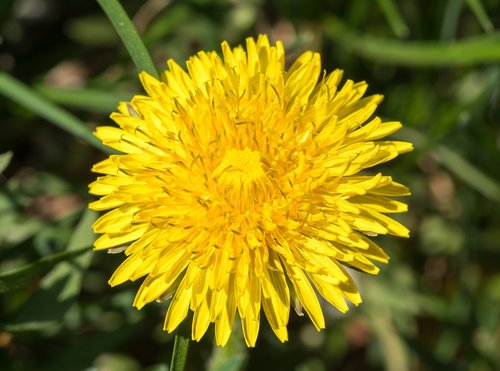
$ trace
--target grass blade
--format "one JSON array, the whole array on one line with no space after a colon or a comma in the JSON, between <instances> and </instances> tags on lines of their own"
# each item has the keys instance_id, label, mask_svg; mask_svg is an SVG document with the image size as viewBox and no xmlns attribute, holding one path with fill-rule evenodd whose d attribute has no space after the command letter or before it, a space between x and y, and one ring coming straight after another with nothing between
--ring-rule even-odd
<instances>
[{"instance_id":1,"label":"grass blade","mask_svg":"<svg viewBox=\"0 0 500 371\"><path fill-rule=\"evenodd\" d=\"M445 9L441 26L440 35L441 40L452 40L455 38L461 11L463 7L463 0L448 0L445 6Z\"/></svg>"},{"instance_id":2,"label":"grass blade","mask_svg":"<svg viewBox=\"0 0 500 371\"><path fill-rule=\"evenodd\" d=\"M46 271L55 265L63 261L67 261L91 250L91 245L74 250L68 250L49 256L44 257L34 262L15 269L0 273L0 293L5 293L23 286L26 280L42 272Z\"/></svg>"},{"instance_id":3,"label":"grass blade","mask_svg":"<svg viewBox=\"0 0 500 371\"><path fill-rule=\"evenodd\" d=\"M476 18L485 32L491 32L495 29L485 10L480 0L465 0L466 3L470 9L474 14Z\"/></svg>"},{"instance_id":4,"label":"grass blade","mask_svg":"<svg viewBox=\"0 0 500 371\"><path fill-rule=\"evenodd\" d=\"M431 67L443 67L473 65L481 63L500 63L500 32L496 32L486 35L477 36L454 42L412 42L387 39L361 35L350 30L338 19L332 16L328 16L322 20L323 31L326 35L346 49L356 54L377 62L392 65Z\"/></svg>"},{"instance_id":5,"label":"grass blade","mask_svg":"<svg viewBox=\"0 0 500 371\"><path fill-rule=\"evenodd\" d=\"M403 38L409 35L409 29L404 20L397 6L393 0L378 0L378 5L385 17L394 34L399 38Z\"/></svg>"},{"instance_id":6,"label":"grass blade","mask_svg":"<svg viewBox=\"0 0 500 371\"><path fill-rule=\"evenodd\" d=\"M54 124L73 135L83 140L89 144L105 152L110 152L110 149L106 147L95 137L85 123L80 120L76 117L52 103L15 78L4 72L0 72L0 94L10 99Z\"/></svg>"},{"instance_id":7,"label":"grass blade","mask_svg":"<svg viewBox=\"0 0 500 371\"><path fill-rule=\"evenodd\" d=\"M106 14L128 51L139 73L140 72L145 71L154 77L159 78L159 74L150 57L142 41L133 24L118 0L97 0L97 1Z\"/></svg>"},{"instance_id":8,"label":"grass blade","mask_svg":"<svg viewBox=\"0 0 500 371\"><path fill-rule=\"evenodd\" d=\"M400 131L395 137L403 140L407 140L412 142L417 150L425 152L429 151L435 155L437 161L445 167L458 178L480 193L485 197L492 201L500 203L500 184L494 179L472 164L455 152L443 145L434 145L431 147L428 146L427 137L420 132L412 128L404 127Z\"/></svg>"},{"instance_id":9,"label":"grass blade","mask_svg":"<svg viewBox=\"0 0 500 371\"><path fill-rule=\"evenodd\" d=\"M92 246L96 237L91 227L97 218L97 213L86 208L72 235L64 252L68 254L62 259L58 256L59 262L41 281L40 286L26 302L6 321L0 324L0 329L7 331L25 331L30 330L34 331L47 329L59 323L68 310L73 305L80 290L84 273L90 264L93 255ZM69 254L73 253L74 259L68 259ZM28 273L24 270L23 275Z\"/></svg>"},{"instance_id":10,"label":"grass blade","mask_svg":"<svg viewBox=\"0 0 500 371\"><path fill-rule=\"evenodd\" d=\"M438 160L459 178L481 193L486 197L492 200L500 203L500 185L494 179L490 177L475 166L467 161L455 152L443 146L437 146L434 150Z\"/></svg>"},{"instance_id":11,"label":"grass blade","mask_svg":"<svg viewBox=\"0 0 500 371\"><path fill-rule=\"evenodd\" d=\"M55 103L84 110L91 112L98 112L106 114L115 110L119 102L130 100L131 94L129 94L118 92L111 92L95 89L68 89L44 85L37 85L34 89Z\"/></svg>"}]
</instances>

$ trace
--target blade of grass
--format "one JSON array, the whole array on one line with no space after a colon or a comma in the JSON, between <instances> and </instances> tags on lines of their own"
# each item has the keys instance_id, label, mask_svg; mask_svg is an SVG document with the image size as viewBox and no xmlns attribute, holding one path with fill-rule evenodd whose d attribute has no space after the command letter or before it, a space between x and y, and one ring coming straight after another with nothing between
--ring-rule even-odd
<instances>
[{"instance_id":1,"label":"blade of grass","mask_svg":"<svg viewBox=\"0 0 500 371\"><path fill-rule=\"evenodd\" d=\"M382 353L383 351L384 357L385 369L389 371L410 371L410 361L404 344L393 322L391 314L388 310L381 309L376 311L370 311L368 315L374 332L380 342Z\"/></svg>"},{"instance_id":2,"label":"blade of grass","mask_svg":"<svg viewBox=\"0 0 500 371\"><path fill-rule=\"evenodd\" d=\"M194 12L188 4L177 2L176 4L172 4L167 11L165 11L158 15L149 25L142 35L142 40L146 45L150 45L162 39L165 35L170 33L178 27L188 21L190 16L191 18Z\"/></svg>"},{"instance_id":3,"label":"blade of grass","mask_svg":"<svg viewBox=\"0 0 500 371\"><path fill-rule=\"evenodd\" d=\"M4 272L0 273L0 293L4 293L16 288L27 279L41 272L45 271L59 263L64 262L61 266L67 264L66 271L74 271L74 265L69 265L68 262L74 259L74 263L82 264L82 258L85 263L90 259L91 254L87 257L81 257L82 254L92 252L91 246L96 238L90 227L97 218L97 213L86 208L69 242L66 250L49 256L44 257L32 263Z\"/></svg>"},{"instance_id":4,"label":"blade of grass","mask_svg":"<svg viewBox=\"0 0 500 371\"><path fill-rule=\"evenodd\" d=\"M487 198L496 202L500 202L500 184L495 180L476 167L458 154L447 147L442 145L434 145L429 148L427 137L423 134L416 130L408 127L403 127L395 137L402 140L407 140L412 142L417 150L424 151L430 151L436 156L436 160L439 162L457 177Z\"/></svg>"},{"instance_id":5,"label":"blade of grass","mask_svg":"<svg viewBox=\"0 0 500 371\"><path fill-rule=\"evenodd\" d=\"M440 36L441 40L453 40L456 34L458 22L463 5L463 0L448 0L446 4L442 23L440 32Z\"/></svg>"},{"instance_id":6,"label":"blade of grass","mask_svg":"<svg viewBox=\"0 0 500 371\"><path fill-rule=\"evenodd\" d=\"M467 183L488 198L497 202L500 202L500 185L495 181L475 166L467 161L455 152L443 146L438 146L434 151L439 161L463 181Z\"/></svg>"},{"instance_id":7,"label":"blade of grass","mask_svg":"<svg viewBox=\"0 0 500 371\"><path fill-rule=\"evenodd\" d=\"M365 23L367 18L371 14L372 10L372 3L365 0L351 0L347 11L343 17L347 24L351 25L351 27L355 28L359 27Z\"/></svg>"},{"instance_id":8,"label":"blade of grass","mask_svg":"<svg viewBox=\"0 0 500 371\"><path fill-rule=\"evenodd\" d=\"M97 0L97 1L106 14L128 51L139 73L140 72L145 71L154 77L159 78L159 74L150 57L142 41L133 24L118 0Z\"/></svg>"},{"instance_id":9,"label":"blade of grass","mask_svg":"<svg viewBox=\"0 0 500 371\"><path fill-rule=\"evenodd\" d=\"M402 41L380 38L361 35L348 29L340 20L332 16L327 16L322 21L322 27L325 34L344 48L356 54L380 63L395 65L429 67L441 67L473 65L481 63L492 63L500 61L500 32L496 32L486 35L477 36L454 42L414 42Z\"/></svg>"},{"instance_id":10,"label":"blade of grass","mask_svg":"<svg viewBox=\"0 0 500 371\"><path fill-rule=\"evenodd\" d=\"M38 85L33 88L55 103L89 111L94 112L109 113L115 109L120 101L125 101L130 99L130 94L110 92L94 89L66 89L44 85Z\"/></svg>"},{"instance_id":11,"label":"blade of grass","mask_svg":"<svg viewBox=\"0 0 500 371\"><path fill-rule=\"evenodd\" d=\"M68 250L49 256L44 257L32 263L27 264L21 267L0 273L0 293L8 292L22 286L25 281L31 277L47 270L57 264L63 261L67 261L82 254L91 250L90 245L74 250Z\"/></svg>"},{"instance_id":12,"label":"blade of grass","mask_svg":"<svg viewBox=\"0 0 500 371\"><path fill-rule=\"evenodd\" d=\"M465 0L467 5L474 14L476 18L485 32L491 32L495 29L485 10L481 1L479 0Z\"/></svg>"},{"instance_id":13,"label":"blade of grass","mask_svg":"<svg viewBox=\"0 0 500 371\"><path fill-rule=\"evenodd\" d=\"M67 244L66 252L75 252L75 258L61 261L42 279L38 288L24 304L4 322L0 321L0 328L5 331L23 331L30 330L34 331L48 329L62 322L61 320L75 302L80 291L84 273L90 264L94 253L91 248L96 237L91 227L97 218L97 213L86 208ZM80 250L84 250L81 254Z\"/></svg>"},{"instance_id":14,"label":"blade of grass","mask_svg":"<svg viewBox=\"0 0 500 371\"><path fill-rule=\"evenodd\" d=\"M398 38L403 38L409 35L409 29L405 22L403 17L400 12L396 4L393 0L379 0L377 1L379 8L382 12L393 32Z\"/></svg>"},{"instance_id":15,"label":"blade of grass","mask_svg":"<svg viewBox=\"0 0 500 371\"><path fill-rule=\"evenodd\" d=\"M79 138L91 145L105 152L110 153L110 149L103 145L97 138L93 136L91 131L84 122L49 101L18 80L11 76L5 72L0 72L0 94L1 94L56 125L62 129Z\"/></svg>"}]
</instances>

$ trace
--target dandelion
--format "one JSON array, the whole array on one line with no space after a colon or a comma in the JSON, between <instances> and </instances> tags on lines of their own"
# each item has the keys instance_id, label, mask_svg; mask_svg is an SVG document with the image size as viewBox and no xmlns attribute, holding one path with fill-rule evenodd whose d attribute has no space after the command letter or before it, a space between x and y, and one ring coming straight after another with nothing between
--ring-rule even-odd
<instances>
[{"instance_id":1,"label":"dandelion","mask_svg":"<svg viewBox=\"0 0 500 371\"><path fill-rule=\"evenodd\" d=\"M240 46L233 49L226 42L222 43L223 59L216 52L200 52L187 61L187 72L170 59L160 81L143 72L140 77L147 96L136 95L130 102L122 103L111 117L120 127L102 126L94 134L105 144L121 152L95 165L92 170L103 175L90 185L90 193L103 197L89 205L94 210L109 210L95 222L94 231L103 235L95 242L95 250L124 251L127 257L108 282L113 286L145 277L133 303L139 309L151 302L171 298L163 328L170 333L193 311L192 338L200 341L211 323L215 323L215 337L218 345L225 345L231 333L237 312L247 346L254 346L258 335L262 310L274 334L283 342L288 339L287 328L291 306L301 315L304 310L318 331L326 326L318 294L341 312L349 310L346 300L356 305L362 301L359 292L345 267L352 267L372 275L380 271L373 261L385 263L390 259L370 237L385 234L407 237L409 230L385 214L406 212L407 206L391 197L409 195L409 190L388 176L368 170L412 149L411 143L379 140L401 128L400 122L384 122L373 115L382 95L363 96L368 84L348 80L341 86L342 70L336 70L329 74L321 70L320 54L309 51L303 53L286 71L283 45L279 41L272 47L265 35L257 39L247 38L246 49Z\"/></svg>"}]
</instances>

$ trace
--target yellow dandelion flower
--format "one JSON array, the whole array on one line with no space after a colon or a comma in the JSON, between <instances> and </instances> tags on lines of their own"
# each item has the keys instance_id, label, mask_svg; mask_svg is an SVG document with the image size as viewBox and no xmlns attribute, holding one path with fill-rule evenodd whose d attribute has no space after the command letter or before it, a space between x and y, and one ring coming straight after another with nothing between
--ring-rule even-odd
<instances>
[{"instance_id":1,"label":"yellow dandelion flower","mask_svg":"<svg viewBox=\"0 0 500 371\"><path fill-rule=\"evenodd\" d=\"M222 43L223 59L216 52L200 52L187 61L187 72L170 59L160 81L143 72L140 77L147 94L121 104L111 117L120 127L99 126L94 134L105 144L123 153L111 156L93 167L93 171L104 174L90 185L90 193L103 197L89 205L94 210L110 210L95 222L94 231L103 235L95 242L95 250L124 251L127 257L109 281L112 286L145 277L133 303L139 309L148 303L172 297L163 327L171 333L192 310L192 339L200 340L211 323L215 323L215 337L218 345L226 345L238 312L247 346L254 346L258 335L262 309L271 328L281 341L286 341L290 307L294 306L300 315L302 307L318 330L326 326L317 293L342 312L349 310L345 299L356 305L362 301L345 265L375 275L380 270L372 261L387 263L389 257L369 237L379 233L407 237L409 230L385 214L406 212L407 206L391 197L410 195L406 187L379 173L362 173L367 169L411 150L411 143L378 140L400 129L400 122L384 122L373 114L383 96L377 95L363 97L368 84L349 80L341 86L342 70L336 70L329 74L322 72L319 53L306 51L286 71L283 45L279 41L272 47L265 35L257 39L247 38L246 49L240 46L233 49L226 42Z\"/></svg>"}]
</instances>

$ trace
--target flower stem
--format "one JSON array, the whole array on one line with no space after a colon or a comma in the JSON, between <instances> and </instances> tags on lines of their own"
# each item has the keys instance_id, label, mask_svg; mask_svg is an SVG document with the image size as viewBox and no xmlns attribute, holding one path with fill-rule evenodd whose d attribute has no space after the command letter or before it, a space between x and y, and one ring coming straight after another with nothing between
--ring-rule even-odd
<instances>
[{"instance_id":1,"label":"flower stem","mask_svg":"<svg viewBox=\"0 0 500 371\"><path fill-rule=\"evenodd\" d=\"M189 316L178 326L176 333L174 343L173 353L171 362L170 371L183 371L185 367L190 340L190 334L191 322Z\"/></svg>"}]
</instances>

